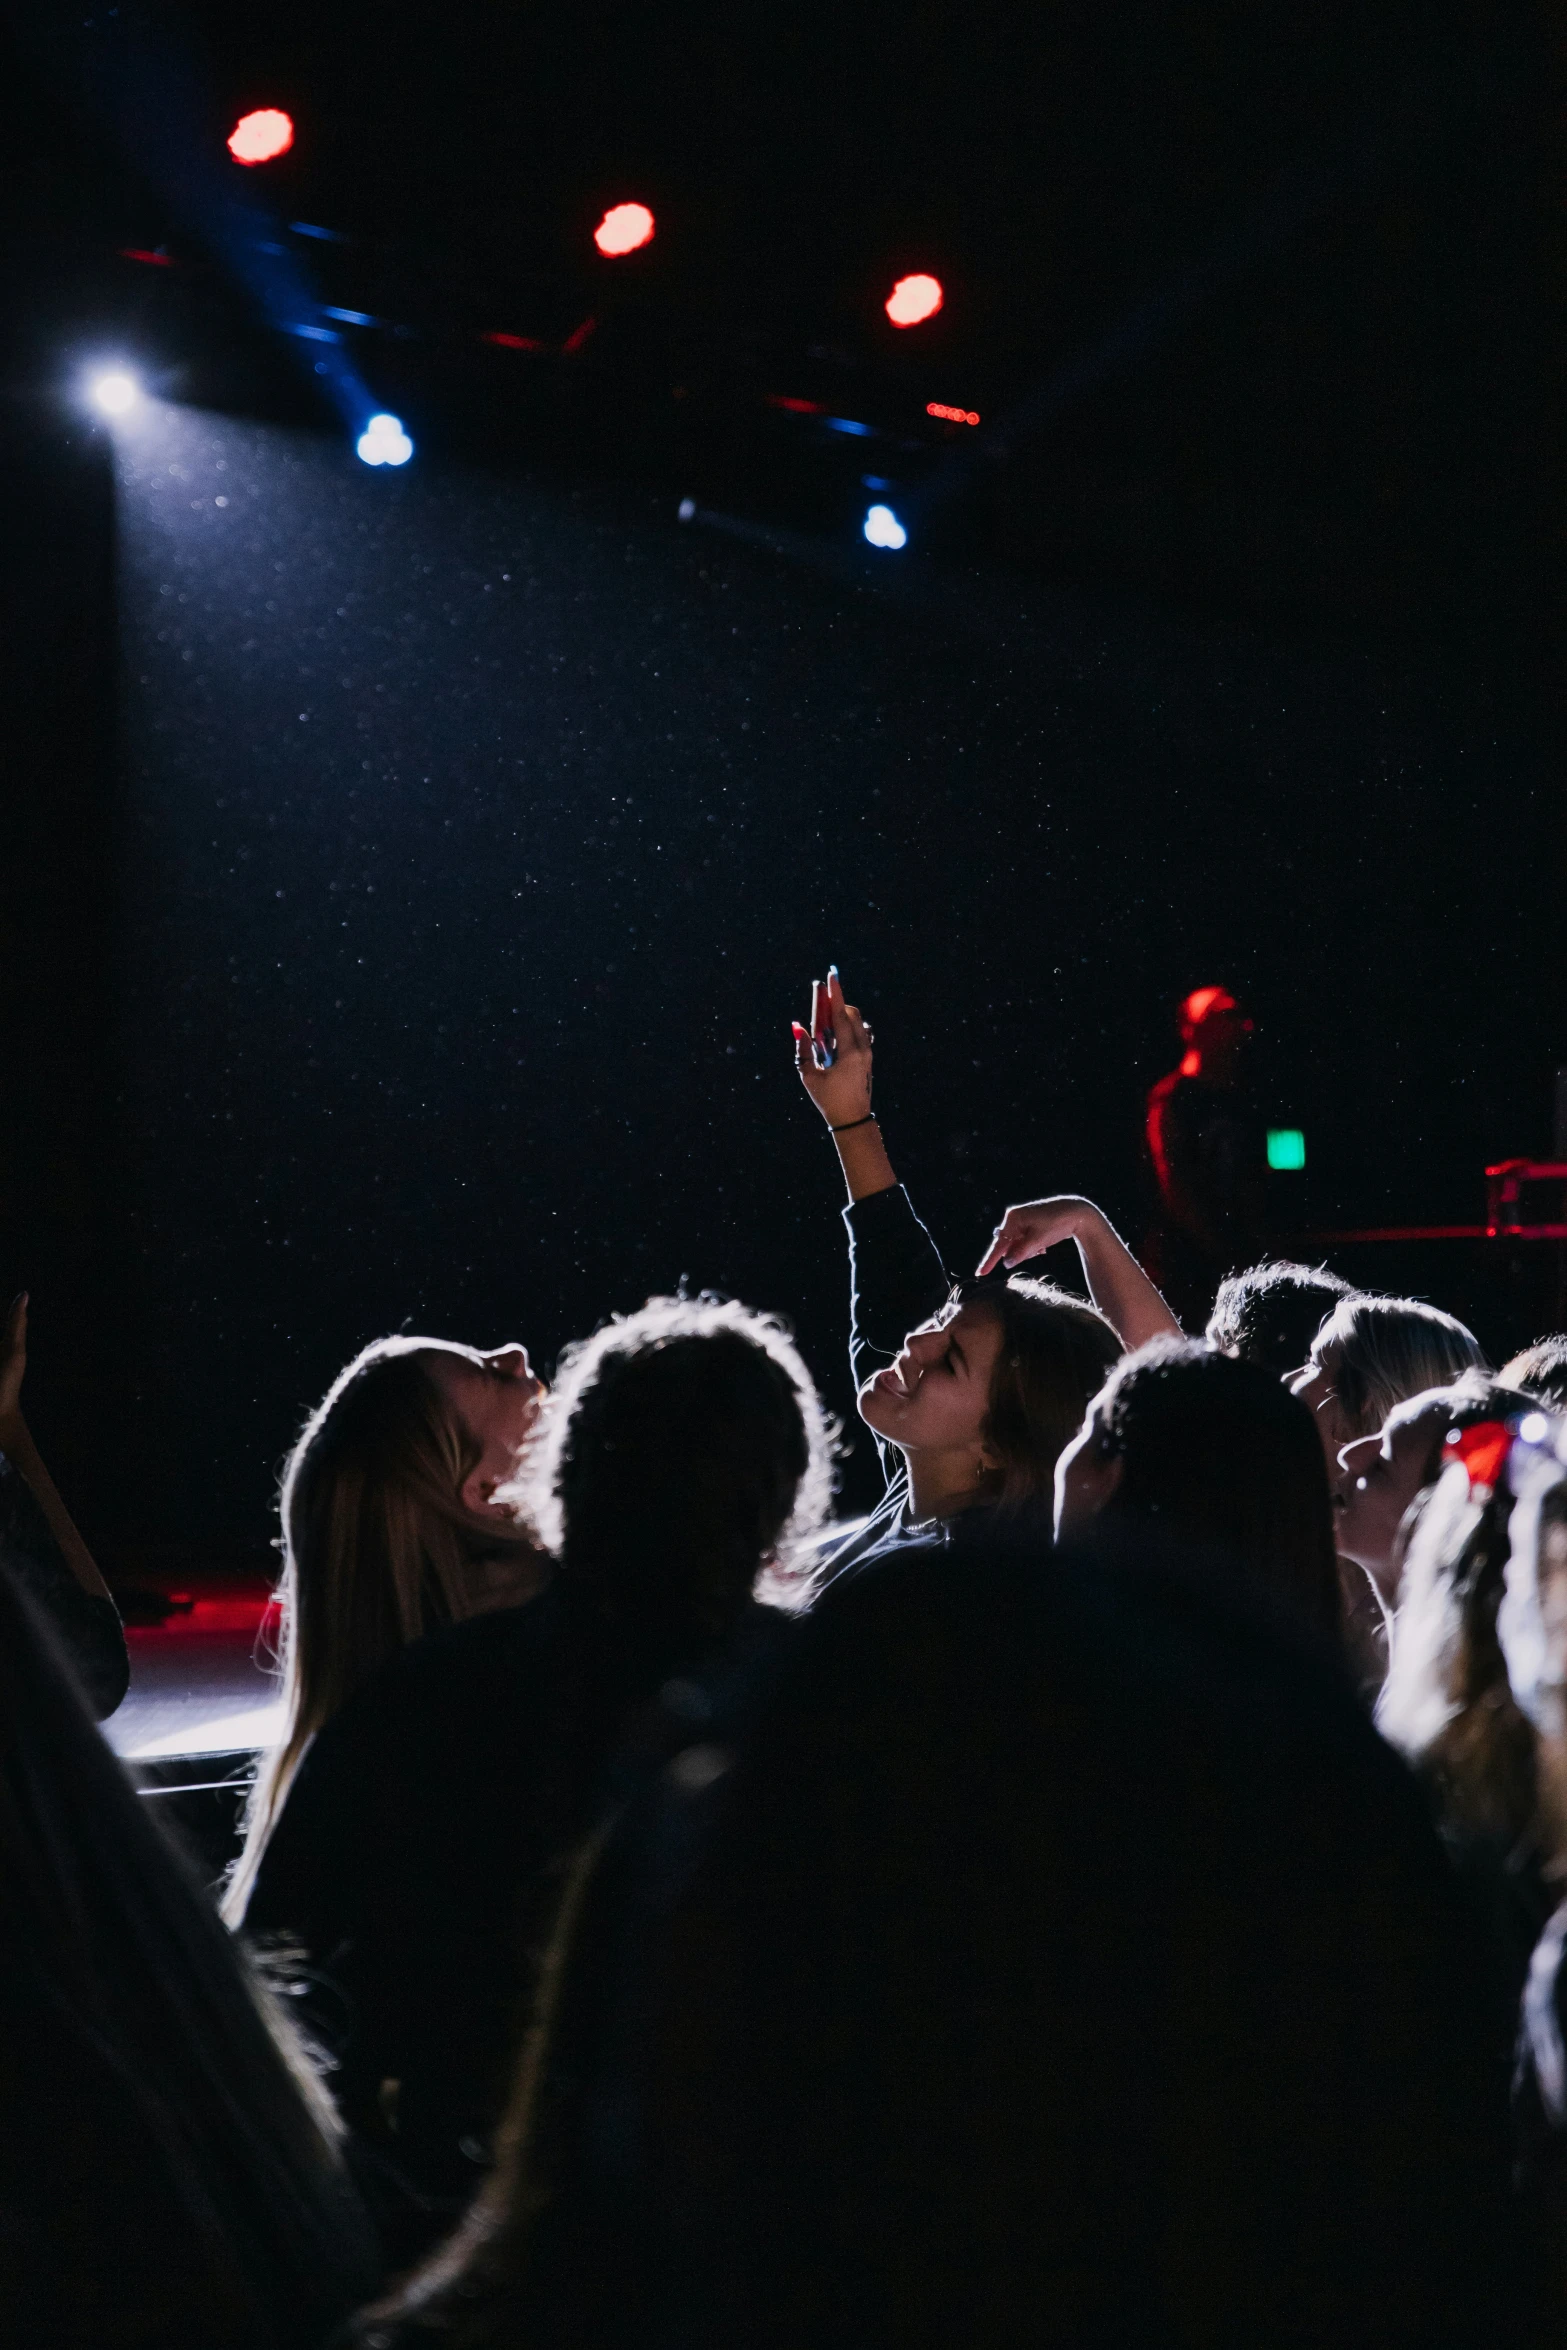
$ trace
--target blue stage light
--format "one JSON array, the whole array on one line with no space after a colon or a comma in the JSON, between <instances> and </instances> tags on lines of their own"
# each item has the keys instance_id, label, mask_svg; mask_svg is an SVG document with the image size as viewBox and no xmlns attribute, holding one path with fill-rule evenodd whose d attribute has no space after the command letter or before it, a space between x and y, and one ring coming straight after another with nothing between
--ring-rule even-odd
<instances>
[{"instance_id":1,"label":"blue stage light","mask_svg":"<svg viewBox=\"0 0 1567 2350\"><path fill-rule=\"evenodd\" d=\"M103 414L114 417L127 413L136 403L140 396L140 388L134 376L122 370L110 370L97 375L89 385L90 398Z\"/></svg>"},{"instance_id":2,"label":"blue stage light","mask_svg":"<svg viewBox=\"0 0 1567 2350\"><path fill-rule=\"evenodd\" d=\"M397 417L387 413L379 413L370 417L356 444L357 454L364 463L371 466L389 465L397 467L406 463L414 453L414 445Z\"/></svg>"},{"instance_id":3,"label":"blue stage light","mask_svg":"<svg viewBox=\"0 0 1567 2350\"><path fill-rule=\"evenodd\" d=\"M891 551L901 550L906 546L908 533L891 508L883 504L875 504L868 509L863 525L863 534L867 542L875 548Z\"/></svg>"}]
</instances>

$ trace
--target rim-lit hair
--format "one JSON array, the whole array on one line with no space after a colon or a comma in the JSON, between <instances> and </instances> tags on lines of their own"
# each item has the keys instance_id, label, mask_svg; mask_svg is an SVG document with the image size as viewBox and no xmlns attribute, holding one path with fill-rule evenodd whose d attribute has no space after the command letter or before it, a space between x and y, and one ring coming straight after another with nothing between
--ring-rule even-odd
<instances>
[{"instance_id":1,"label":"rim-lit hair","mask_svg":"<svg viewBox=\"0 0 1567 2350\"><path fill-rule=\"evenodd\" d=\"M1227 1276L1219 1286L1205 1332L1206 1342L1218 1352L1257 1364L1282 1378L1299 1369L1306 1361L1324 1318L1353 1293L1351 1285L1321 1265L1314 1267L1286 1260L1264 1261Z\"/></svg>"},{"instance_id":2,"label":"rim-lit hair","mask_svg":"<svg viewBox=\"0 0 1567 2350\"><path fill-rule=\"evenodd\" d=\"M1510 1359L1499 1375L1508 1386L1518 1389L1557 1412L1567 1411L1567 1334L1555 1333L1537 1340Z\"/></svg>"},{"instance_id":3,"label":"rim-lit hair","mask_svg":"<svg viewBox=\"0 0 1567 2350\"><path fill-rule=\"evenodd\" d=\"M245 1812L243 1849L230 1876L222 1910L230 1923L240 1923L263 1852L310 1738L397 1650L480 1607L473 1571L478 1558L511 1544L527 1548L526 1537L502 1520L477 1519L463 1507L460 1491L480 1459L479 1448L430 1368L430 1357L449 1353L479 1363L475 1350L420 1336L373 1341L342 1371L309 1419L285 1463L280 1494L283 1557L277 1649L285 1720L280 1738L263 1758Z\"/></svg>"},{"instance_id":4,"label":"rim-lit hair","mask_svg":"<svg viewBox=\"0 0 1567 2350\"><path fill-rule=\"evenodd\" d=\"M1046 1280L1015 1275L999 1279L988 1277L956 1284L952 1304L993 1313L1001 1322L1001 1341L992 1375L981 1437L997 1465L984 1497L1008 1512L1051 1501L1056 1460L1081 1427L1084 1413L1124 1350L1107 1319L1084 1300Z\"/></svg>"},{"instance_id":5,"label":"rim-lit hair","mask_svg":"<svg viewBox=\"0 0 1567 2350\"><path fill-rule=\"evenodd\" d=\"M1341 1300L1321 1326L1311 1348L1311 1360L1318 1363L1331 1344L1341 1349L1336 1381L1340 1404L1359 1435L1378 1431L1394 1406L1426 1391L1453 1383L1465 1370L1488 1368L1478 1342L1471 1331L1454 1317L1420 1300L1376 1295L1354 1295Z\"/></svg>"},{"instance_id":6,"label":"rim-lit hair","mask_svg":"<svg viewBox=\"0 0 1567 2350\"><path fill-rule=\"evenodd\" d=\"M658 1296L566 1350L513 1484L500 1492L557 1558L563 1575L588 1588L606 1611L655 1635L666 1625L719 1638L749 1594L788 1607L810 1596L806 1561L832 1500L836 1429L784 1322L733 1300Z\"/></svg>"}]
</instances>

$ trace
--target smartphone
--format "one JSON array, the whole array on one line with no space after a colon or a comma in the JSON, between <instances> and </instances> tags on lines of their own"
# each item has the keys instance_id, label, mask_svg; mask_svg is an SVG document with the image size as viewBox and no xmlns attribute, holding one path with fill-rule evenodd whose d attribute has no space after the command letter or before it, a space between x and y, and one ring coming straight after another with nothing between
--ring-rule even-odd
<instances>
[{"instance_id":1,"label":"smartphone","mask_svg":"<svg viewBox=\"0 0 1567 2350\"><path fill-rule=\"evenodd\" d=\"M830 983L825 981L813 982L811 1026L812 1041L819 1067L825 1068L833 1066L836 1055L836 1039L832 1024Z\"/></svg>"}]
</instances>

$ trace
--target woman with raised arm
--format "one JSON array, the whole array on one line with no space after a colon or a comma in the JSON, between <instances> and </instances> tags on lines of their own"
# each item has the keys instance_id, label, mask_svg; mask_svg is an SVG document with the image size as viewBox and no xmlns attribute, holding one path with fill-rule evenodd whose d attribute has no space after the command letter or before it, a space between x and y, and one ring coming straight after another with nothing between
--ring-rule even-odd
<instances>
[{"instance_id":1,"label":"woman with raised arm","mask_svg":"<svg viewBox=\"0 0 1567 2350\"><path fill-rule=\"evenodd\" d=\"M1056 1460L1124 1346L1108 1315L1048 1283L1009 1276L954 1283L894 1171L872 1103L872 1032L857 1008L846 1003L835 968L821 993L833 1045L824 1051L797 1022L794 1053L801 1082L833 1135L848 1192L851 1293L850 1351L860 1416L876 1438L887 1490L867 1524L824 1557L824 1572L832 1577L912 1538L925 1539L974 1508L1049 1508Z\"/></svg>"},{"instance_id":2,"label":"woman with raised arm","mask_svg":"<svg viewBox=\"0 0 1567 2350\"><path fill-rule=\"evenodd\" d=\"M22 1410L21 1393L26 1367L28 1296L24 1291L12 1300L0 1338L0 1543L13 1576L47 1618L75 1672L94 1716L102 1721L121 1704L129 1684L129 1660L123 1628L115 1602L45 1466Z\"/></svg>"}]
</instances>

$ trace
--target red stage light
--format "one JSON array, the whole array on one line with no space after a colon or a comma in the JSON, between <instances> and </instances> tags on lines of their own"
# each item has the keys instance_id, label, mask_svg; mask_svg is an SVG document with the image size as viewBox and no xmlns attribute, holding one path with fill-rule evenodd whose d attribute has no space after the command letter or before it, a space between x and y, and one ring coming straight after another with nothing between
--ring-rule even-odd
<instances>
[{"instance_id":1,"label":"red stage light","mask_svg":"<svg viewBox=\"0 0 1567 2350\"><path fill-rule=\"evenodd\" d=\"M291 117L281 110L268 108L249 112L238 121L227 142L229 152L240 163L252 166L273 160L289 150L294 140L294 127Z\"/></svg>"},{"instance_id":2,"label":"red stage light","mask_svg":"<svg viewBox=\"0 0 1567 2350\"><path fill-rule=\"evenodd\" d=\"M916 274L898 279L884 305L887 316L896 327L909 327L923 322L940 311L944 300L944 290L939 280L927 274Z\"/></svg>"},{"instance_id":3,"label":"red stage light","mask_svg":"<svg viewBox=\"0 0 1567 2350\"><path fill-rule=\"evenodd\" d=\"M594 244L605 257L618 257L631 253L651 241L655 228L654 216L647 206L638 203L624 203L608 209L594 233Z\"/></svg>"},{"instance_id":4,"label":"red stage light","mask_svg":"<svg viewBox=\"0 0 1567 2350\"><path fill-rule=\"evenodd\" d=\"M926 413L932 417L976 427L981 422L980 413L938 402L929 402L926 407Z\"/></svg>"}]
</instances>

